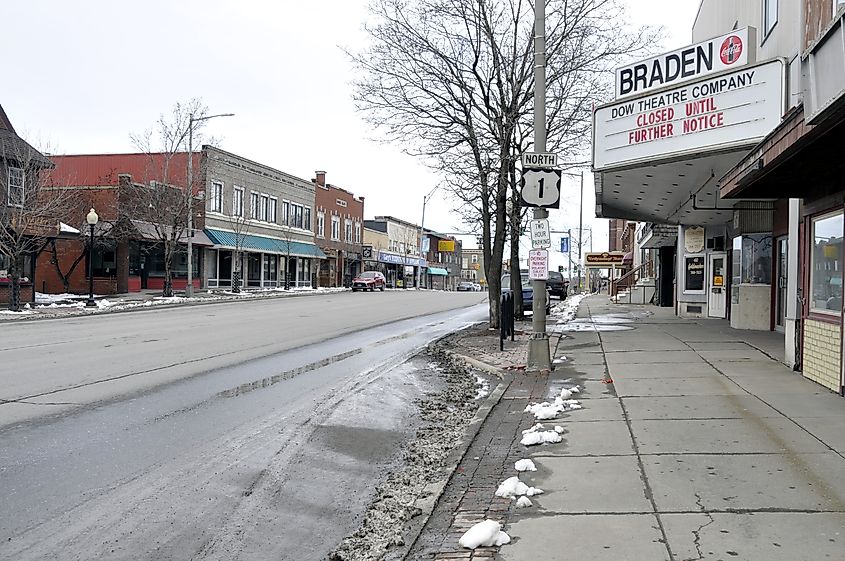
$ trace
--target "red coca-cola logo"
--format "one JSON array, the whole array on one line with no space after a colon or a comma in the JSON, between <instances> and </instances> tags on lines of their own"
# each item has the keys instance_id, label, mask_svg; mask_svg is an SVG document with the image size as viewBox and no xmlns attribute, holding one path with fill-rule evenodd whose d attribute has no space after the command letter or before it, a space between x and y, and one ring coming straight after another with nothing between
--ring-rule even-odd
<instances>
[{"instance_id":1,"label":"red coca-cola logo","mask_svg":"<svg viewBox=\"0 0 845 561\"><path fill-rule=\"evenodd\" d=\"M730 65L736 62L740 57L743 51L743 44L741 38L735 35L731 35L724 40L720 49L720 58L724 65Z\"/></svg>"}]
</instances>

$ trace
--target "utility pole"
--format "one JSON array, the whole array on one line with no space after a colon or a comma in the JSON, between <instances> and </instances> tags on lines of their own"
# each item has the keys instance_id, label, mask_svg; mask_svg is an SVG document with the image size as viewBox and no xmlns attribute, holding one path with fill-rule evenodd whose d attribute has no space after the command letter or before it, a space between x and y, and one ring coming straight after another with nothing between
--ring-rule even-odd
<instances>
[{"instance_id":1,"label":"utility pole","mask_svg":"<svg viewBox=\"0 0 845 561\"><path fill-rule=\"evenodd\" d=\"M568 261L569 265L568 269L569 273L569 288L571 289L572 285L571 280L572 282L572 259L571 252L572 246L571 229L568 229L567 232L568 244L567 249L568 247Z\"/></svg>"},{"instance_id":2,"label":"utility pole","mask_svg":"<svg viewBox=\"0 0 845 561\"><path fill-rule=\"evenodd\" d=\"M581 292L581 288L582 269L581 265L582 261L583 229L583 199L584 179L583 170L581 173L581 178L579 202L579 235L578 239L579 241L578 250L579 248L578 257L579 270L578 279L578 292Z\"/></svg>"},{"instance_id":3,"label":"utility pole","mask_svg":"<svg viewBox=\"0 0 845 561\"><path fill-rule=\"evenodd\" d=\"M543 154L546 150L546 114L545 110L546 92L546 81L545 24L545 2L535 2L534 71L535 82L534 87L534 152ZM528 370L551 370L551 362L549 341L546 332L546 296L547 292L545 280L532 280L533 292L532 319L532 334L529 343L527 366ZM534 208L534 219L548 219L548 211L543 208Z\"/></svg>"}]
</instances>

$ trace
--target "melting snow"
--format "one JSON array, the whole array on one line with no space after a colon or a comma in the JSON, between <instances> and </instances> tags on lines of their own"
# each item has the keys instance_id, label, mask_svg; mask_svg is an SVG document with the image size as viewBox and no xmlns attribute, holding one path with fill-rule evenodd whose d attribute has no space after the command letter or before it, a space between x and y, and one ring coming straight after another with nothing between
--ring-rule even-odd
<instances>
[{"instance_id":1,"label":"melting snow","mask_svg":"<svg viewBox=\"0 0 845 561\"><path fill-rule=\"evenodd\" d=\"M520 459L515 464L515 469L520 472L529 471L536 471L537 469L534 463L531 459Z\"/></svg>"},{"instance_id":2,"label":"melting snow","mask_svg":"<svg viewBox=\"0 0 845 561\"><path fill-rule=\"evenodd\" d=\"M533 504L529 498L525 496L521 496L516 502L516 507L519 508L524 508L531 507Z\"/></svg>"},{"instance_id":3,"label":"melting snow","mask_svg":"<svg viewBox=\"0 0 845 561\"><path fill-rule=\"evenodd\" d=\"M462 536L459 540L459 544L464 548L473 549L480 547L500 546L510 542L510 537L505 532L501 531L501 526L498 522L488 519L474 525L466 532Z\"/></svg>"},{"instance_id":4,"label":"melting snow","mask_svg":"<svg viewBox=\"0 0 845 561\"><path fill-rule=\"evenodd\" d=\"M481 376L476 375L476 388L477 392L475 398L477 400L485 398L489 395L489 382Z\"/></svg>"},{"instance_id":5,"label":"melting snow","mask_svg":"<svg viewBox=\"0 0 845 561\"><path fill-rule=\"evenodd\" d=\"M558 443L562 441L561 435L552 430L547 431L542 431L532 432L524 435L521 441L521 444L528 446L551 443Z\"/></svg>"},{"instance_id":6,"label":"melting snow","mask_svg":"<svg viewBox=\"0 0 845 561\"><path fill-rule=\"evenodd\" d=\"M513 498L525 495L530 496L538 495L543 493L544 490L531 487L519 480L518 476L514 476L507 479L499 485L495 495L502 498Z\"/></svg>"}]
</instances>

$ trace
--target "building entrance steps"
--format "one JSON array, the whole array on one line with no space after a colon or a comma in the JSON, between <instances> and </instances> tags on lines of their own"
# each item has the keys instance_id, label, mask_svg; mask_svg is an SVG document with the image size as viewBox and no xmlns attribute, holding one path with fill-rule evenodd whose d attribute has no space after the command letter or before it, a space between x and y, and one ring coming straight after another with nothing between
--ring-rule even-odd
<instances>
[{"instance_id":1,"label":"building entrance steps","mask_svg":"<svg viewBox=\"0 0 845 561\"><path fill-rule=\"evenodd\" d=\"M727 559L793 561L841 558L845 542L845 413L845 400L781 364L783 335L733 330L724 320L680 319L660 307L612 304L607 296L591 296L582 301L571 326L552 326L560 340L553 339L555 369L550 373L514 373L514 380L531 392L505 391L472 444L457 476L463 488L450 483L438 509L441 520L433 526L442 532L437 548L411 550L413 559L500 559L510 561L568 558L615 561ZM541 421L548 430L560 426L561 443L527 447L520 444L522 432L538 421L523 407L533 401L552 401L562 388L576 384L583 390L575 395L584 409L564 412L553 420ZM498 548L469 551L455 546L462 528L485 517L500 521L513 542ZM532 506L524 509L494 495L498 484L514 475L545 493L531 497ZM513 460L530 457L538 471L516 474Z\"/></svg>"}]
</instances>

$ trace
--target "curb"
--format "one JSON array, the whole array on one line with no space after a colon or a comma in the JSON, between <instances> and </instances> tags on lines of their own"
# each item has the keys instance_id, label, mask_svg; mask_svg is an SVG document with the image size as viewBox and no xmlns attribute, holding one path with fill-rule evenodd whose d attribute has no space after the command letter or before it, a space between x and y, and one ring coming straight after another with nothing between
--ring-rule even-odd
<instances>
[{"instance_id":1,"label":"curb","mask_svg":"<svg viewBox=\"0 0 845 561\"><path fill-rule=\"evenodd\" d=\"M414 518L412 529L405 536L406 546L401 554L389 555L384 558L399 561L406 561L417 542L424 528L458 467L465 457L471 444L494 407L498 405L513 379L512 375L497 368L461 354L448 350L443 350L445 354L464 362L470 366L496 376L500 381L496 387L479 407L473 419L467 426L463 436L454 450L447 456L446 465L443 470L446 477L437 483L431 484L425 487L421 496L414 502L414 506L420 510L421 514Z\"/></svg>"}]
</instances>

